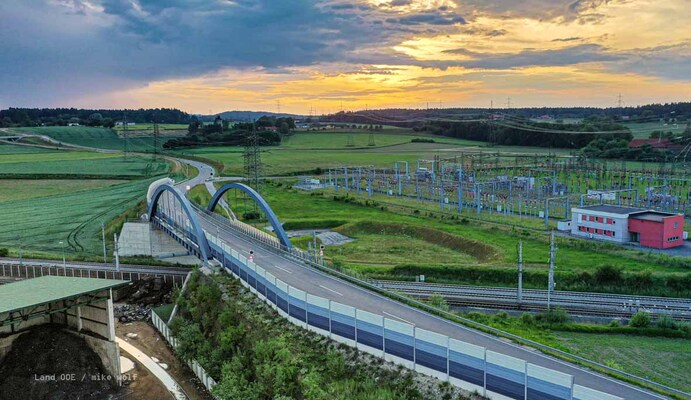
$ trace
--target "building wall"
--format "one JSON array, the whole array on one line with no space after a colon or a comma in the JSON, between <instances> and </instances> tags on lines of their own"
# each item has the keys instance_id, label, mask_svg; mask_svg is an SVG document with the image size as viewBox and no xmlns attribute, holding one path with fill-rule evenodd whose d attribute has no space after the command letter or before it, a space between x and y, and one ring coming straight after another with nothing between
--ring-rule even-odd
<instances>
[{"instance_id":1,"label":"building wall","mask_svg":"<svg viewBox=\"0 0 691 400\"><path fill-rule=\"evenodd\" d=\"M630 241L630 237L628 223L628 215L615 214L584 209L574 208L572 211L572 218L571 231L572 235L621 243Z\"/></svg>"},{"instance_id":2,"label":"building wall","mask_svg":"<svg viewBox=\"0 0 691 400\"><path fill-rule=\"evenodd\" d=\"M631 232L638 232L640 236L640 245L660 249L676 247L683 244L683 226L684 222L682 214L664 218L662 222L643 220L632 218L629 222L629 228ZM679 238L676 240L670 240L674 238Z\"/></svg>"}]
</instances>

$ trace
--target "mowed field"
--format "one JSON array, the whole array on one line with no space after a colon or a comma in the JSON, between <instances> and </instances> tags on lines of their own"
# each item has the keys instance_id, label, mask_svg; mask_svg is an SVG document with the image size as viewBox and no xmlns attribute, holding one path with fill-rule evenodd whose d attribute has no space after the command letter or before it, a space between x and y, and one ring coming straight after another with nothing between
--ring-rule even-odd
<instances>
[{"instance_id":1,"label":"mowed field","mask_svg":"<svg viewBox=\"0 0 691 400\"><path fill-rule=\"evenodd\" d=\"M551 332L559 344L573 353L632 374L646 378L687 392L691 391L691 341L684 339L677 339L657 337L644 337L628 335L580 333L564 332Z\"/></svg>"},{"instance_id":2,"label":"mowed field","mask_svg":"<svg viewBox=\"0 0 691 400\"><path fill-rule=\"evenodd\" d=\"M115 150L125 150L125 140L113 130L105 128L95 127L73 127L51 126L49 127L36 127L12 128L10 132L41 135L45 135L61 142L88 147ZM159 152L163 150L163 143L170 138L180 137L180 135L165 135L162 131L155 148L154 143L153 131L146 136L139 135L128 139L128 146L130 151L137 152L153 152L157 146Z\"/></svg>"}]
</instances>

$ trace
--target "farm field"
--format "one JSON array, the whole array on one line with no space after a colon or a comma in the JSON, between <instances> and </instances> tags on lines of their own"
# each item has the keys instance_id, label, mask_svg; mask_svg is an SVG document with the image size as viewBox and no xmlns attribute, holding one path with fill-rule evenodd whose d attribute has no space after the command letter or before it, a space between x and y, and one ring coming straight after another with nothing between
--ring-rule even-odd
<instances>
[{"instance_id":1,"label":"farm field","mask_svg":"<svg viewBox=\"0 0 691 400\"><path fill-rule=\"evenodd\" d=\"M123 180L91 179L67 179L63 180L55 179L15 180L11 179L3 179L0 183L0 202L19 200L24 200L57 195L65 193L94 190L127 182Z\"/></svg>"},{"instance_id":2,"label":"farm field","mask_svg":"<svg viewBox=\"0 0 691 400\"><path fill-rule=\"evenodd\" d=\"M104 187L86 191L69 192L51 196L28 199L19 199L0 202L0 215L3 215L3 223L0 229L0 246L14 248L18 246L18 239L21 235L24 251L39 251L61 253L64 247L58 243L63 241L68 257L83 254L99 254L101 247L101 222L106 223L136 204L145 196L147 187L153 179L147 179Z\"/></svg>"},{"instance_id":3,"label":"farm field","mask_svg":"<svg viewBox=\"0 0 691 400\"><path fill-rule=\"evenodd\" d=\"M170 172L170 165L164 160L152 161L150 157L130 156L126 161L121 154L98 153L94 152L36 149L24 146L0 145L0 172L0 215L4 216L0 230L0 246L17 251L20 236L24 254L42 254L52 258L60 258L64 246L68 257L79 257L101 253L101 222L108 224L111 220L139 203L144 198L149 182Z\"/></svg>"},{"instance_id":4,"label":"farm field","mask_svg":"<svg viewBox=\"0 0 691 400\"><path fill-rule=\"evenodd\" d=\"M665 385L686 391L691 390L691 346L688 339L677 339L657 337L646 337L627 335L579 333L565 332L551 332L561 346L573 353L600 363L614 367L635 375L647 378Z\"/></svg>"},{"instance_id":5,"label":"farm field","mask_svg":"<svg viewBox=\"0 0 691 400\"><path fill-rule=\"evenodd\" d=\"M59 177L63 176L78 177L94 177L101 178L114 177L122 179L131 179L152 176L167 173L170 168L165 160L152 161L150 157L136 156L130 156L126 159L120 154L79 151L49 150L24 146L0 145L0 176L12 178L12 176Z\"/></svg>"},{"instance_id":6,"label":"farm field","mask_svg":"<svg viewBox=\"0 0 691 400\"><path fill-rule=\"evenodd\" d=\"M154 123L136 123L138 124L128 126L126 130L133 131L141 131L148 130L153 131L154 127ZM185 124L159 124L159 130L163 131L168 130L182 130L187 131L189 125ZM124 131L125 127L121 125L117 125L112 128L116 131Z\"/></svg>"},{"instance_id":7,"label":"farm field","mask_svg":"<svg viewBox=\"0 0 691 400\"><path fill-rule=\"evenodd\" d=\"M395 130L375 132L375 147L368 146L369 132L354 133L324 132L306 132L296 133L279 146L262 148L262 158L265 176L286 175L311 172L318 168L335 167L354 165L385 167L393 168L395 161L415 162L421 158L432 158L438 154L444 157L452 157L463 152L476 152L491 149L484 147L484 143L441 137L433 137L434 143L411 143L412 138L432 138L428 136L415 134L410 130ZM242 147L204 147L177 151L178 154L189 154L203 157L222 162L225 166L223 176L243 175ZM352 136L354 147L346 147L348 136Z\"/></svg>"},{"instance_id":8,"label":"farm field","mask_svg":"<svg viewBox=\"0 0 691 400\"><path fill-rule=\"evenodd\" d=\"M43 135L48 136L56 140L66 143L82 146L114 150L125 150L125 140L117 135L113 130L105 128L95 127L71 127L51 126L49 127L40 127L12 128L11 132ZM152 135L129 137L129 150L135 152L153 152L154 148L154 139ZM164 135L162 134L158 141L158 150L163 151L163 144L166 140L171 138L180 137L180 135Z\"/></svg>"},{"instance_id":9,"label":"farm field","mask_svg":"<svg viewBox=\"0 0 691 400\"><path fill-rule=\"evenodd\" d=\"M657 122L636 123L634 122L624 123L624 125L631 129L634 138L649 138L650 134L655 131L670 132L677 134L682 134L686 128L686 124L665 124L664 121L659 121Z\"/></svg>"}]
</instances>

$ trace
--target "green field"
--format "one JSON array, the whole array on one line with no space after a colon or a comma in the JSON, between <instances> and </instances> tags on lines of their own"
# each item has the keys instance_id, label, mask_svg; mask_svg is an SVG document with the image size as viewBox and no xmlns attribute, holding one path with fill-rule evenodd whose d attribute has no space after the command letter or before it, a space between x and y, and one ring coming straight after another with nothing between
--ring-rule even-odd
<instances>
[{"instance_id":1,"label":"green field","mask_svg":"<svg viewBox=\"0 0 691 400\"><path fill-rule=\"evenodd\" d=\"M0 181L0 202L19 200L25 200L42 197L52 196L67 193L94 190L127 182L123 180L91 179L34 179L30 180L24 179L20 180L4 179Z\"/></svg>"},{"instance_id":2,"label":"green field","mask_svg":"<svg viewBox=\"0 0 691 400\"><path fill-rule=\"evenodd\" d=\"M102 149L121 150L125 150L125 141L123 137L118 136L114 130L96 127L73 127L51 126L49 127L38 127L12 128L11 132L22 133L26 133L49 136L54 139L62 142L76 145ZM153 134L145 136L130 137L128 141L129 150L135 152L153 152L155 148ZM177 135L162 135L158 140L157 146L159 151L163 151L163 144L166 140L181 136Z\"/></svg>"},{"instance_id":3,"label":"green field","mask_svg":"<svg viewBox=\"0 0 691 400\"><path fill-rule=\"evenodd\" d=\"M127 126L127 131L141 131L146 130L153 131L154 127L154 123L138 123L134 125ZM189 125L185 124L159 124L159 131L172 130L182 130L187 131ZM121 125L116 125L113 129L117 131L124 131L125 127Z\"/></svg>"},{"instance_id":4,"label":"green field","mask_svg":"<svg viewBox=\"0 0 691 400\"><path fill-rule=\"evenodd\" d=\"M657 122L635 123L625 123L623 124L631 130L635 138L649 138L650 134L655 131L670 132L676 135L680 135L686 130L686 125L682 123L678 124L666 124L661 121Z\"/></svg>"},{"instance_id":5,"label":"green field","mask_svg":"<svg viewBox=\"0 0 691 400\"><path fill-rule=\"evenodd\" d=\"M112 177L130 179L153 176L168 173L169 165L163 160L152 161L150 157L130 155L126 160L121 153L102 153L83 151L50 150L25 146L0 145L0 176L9 178L13 176L56 177L66 176L73 177L92 177L103 178Z\"/></svg>"},{"instance_id":6,"label":"green field","mask_svg":"<svg viewBox=\"0 0 691 400\"><path fill-rule=\"evenodd\" d=\"M662 384L688 392L691 391L691 344L690 340L655 337L644 337L627 335L574 333L568 332L552 332L553 335L561 346L573 353L589 359Z\"/></svg>"},{"instance_id":7,"label":"green field","mask_svg":"<svg viewBox=\"0 0 691 400\"><path fill-rule=\"evenodd\" d=\"M100 232L102 222L106 223L136 204L144 198L149 184L153 179L137 181L99 188L59 194L50 196L27 199L23 198L0 202L0 213L3 217L3 223L0 229L0 246L13 248L17 248L20 236L25 250L60 253L64 246L69 257L84 254L98 254L102 244Z\"/></svg>"}]
</instances>

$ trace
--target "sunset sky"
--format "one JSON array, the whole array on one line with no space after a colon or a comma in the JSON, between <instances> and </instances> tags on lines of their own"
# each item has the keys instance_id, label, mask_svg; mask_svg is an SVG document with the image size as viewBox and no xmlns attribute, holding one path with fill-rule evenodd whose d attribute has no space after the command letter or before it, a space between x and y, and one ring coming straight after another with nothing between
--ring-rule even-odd
<instances>
[{"instance_id":1,"label":"sunset sky","mask_svg":"<svg viewBox=\"0 0 691 400\"><path fill-rule=\"evenodd\" d=\"M475 107L504 106L510 96L513 107L576 105L615 106L620 92L626 105L691 100L691 5L689 0L366 0L355 1L261 0L1 0L0 5L0 108L15 106L47 107L66 106L95 108L174 107L193 113L215 113L228 110L278 110L302 114L389 107Z\"/></svg>"}]
</instances>

